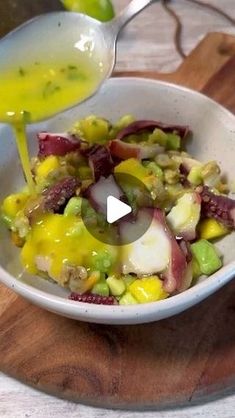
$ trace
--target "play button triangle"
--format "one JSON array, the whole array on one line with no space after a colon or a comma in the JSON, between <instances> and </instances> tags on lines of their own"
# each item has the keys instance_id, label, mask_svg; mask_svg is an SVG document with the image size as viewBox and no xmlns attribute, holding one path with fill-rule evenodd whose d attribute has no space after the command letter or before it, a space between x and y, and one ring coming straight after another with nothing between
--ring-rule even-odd
<instances>
[{"instance_id":1,"label":"play button triangle","mask_svg":"<svg viewBox=\"0 0 235 418\"><path fill-rule=\"evenodd\" d=\"M113 196L109 196L107 199L107 221L110 225L111 224L119 220L125 216L132 212L132 208L128 205Z\"/></svg>"}]
</instances>

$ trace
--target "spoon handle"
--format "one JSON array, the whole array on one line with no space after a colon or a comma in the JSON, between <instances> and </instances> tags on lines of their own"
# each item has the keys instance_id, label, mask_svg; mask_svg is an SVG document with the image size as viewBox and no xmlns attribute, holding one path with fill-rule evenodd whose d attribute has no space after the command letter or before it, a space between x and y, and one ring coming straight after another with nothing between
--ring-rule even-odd
<instances>
[{"instance_id":1,"label":"spoon handle","mask_svg":"<svg viewBox=\"0 0 235 418\"><path fill-rule=\"evenodd\" d=\"M155 2L157 0L132 0L128 6L121 12L119 16L112 21L113 31L116 31L115 35L117 36L122 28L137 15L148 6Z\"/></svg>"}]
</instances>

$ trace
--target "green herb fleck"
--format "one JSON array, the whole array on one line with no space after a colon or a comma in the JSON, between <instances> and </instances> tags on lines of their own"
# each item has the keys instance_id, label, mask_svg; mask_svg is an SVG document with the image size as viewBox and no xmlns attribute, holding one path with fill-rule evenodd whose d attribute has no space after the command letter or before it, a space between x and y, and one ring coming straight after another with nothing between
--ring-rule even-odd
<instances>
[{"instance_id":1,"label":"green herb fleck","mask_svg":"<svg viewBox=\"0 0 235 418\"><path fill-rule=\"evenodd\" d=\"M20 76L23 77L26 75L26 71L23 69L25 68L19 67L19 71L18 71Z\"/></svg>"},{"instance_id":2,"label":"green herb fleck","mask_svg":"<svg viewBox=\"0 0 235 418\"><path fill-rule=\"evenodd\" d=\"M55 84L51 81L48 81L45 86L43 90L43 98L46 99L50 96L57 92L61 90L61 87Z\"/></svg>"},{"instance_id":3,"label":"green herb fleck","mask_svg":"<svg viewBox=\"0 0 235 418\"><path fill-rule=\"evenodd\" d=\"M78 69L77 66L73 65L68 65L68 69L71 70L77 70Z\"/></svg>"},{"instance_id":4,"label":"green herb fleck","mask_svg":"<svg viewBox=\"0 0 235 418\"><path fill-rule=\"evenodd\" d=\"M22 111L22 121L26 124L30 123L31 119L31 113L27 111Z\"/></svg>"},{"instance_id":5,"label":"green herb fleck","mask_svg":"<svg viewBox=\"0 0 235 418\"><path fill-rule=\"evenodd\" d=\"M79 70L77 66L73 65L68 65L66 69L66 75L67 79L71 81L75 80L79 80L82 81L86 80L86 76L82 73Z\"/></svg>"}]
</instances>

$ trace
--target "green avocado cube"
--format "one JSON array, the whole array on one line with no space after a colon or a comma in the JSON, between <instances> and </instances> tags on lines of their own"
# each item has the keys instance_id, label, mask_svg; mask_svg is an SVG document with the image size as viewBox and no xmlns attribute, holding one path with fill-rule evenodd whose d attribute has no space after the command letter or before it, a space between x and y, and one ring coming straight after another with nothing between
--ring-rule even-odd
<instances>
[{"instance_id":1,"label":"green avocado cube","mask_svg":"<svg viewBox=\"0 0 235 418\"><path fill-rule=\"evenodd\" d=\"M220 258L214 245L209 242L203 239L196 242L191 245L191 249L192 253L199 265L199 267L202 273L209 276L218 270L222 267L222 262Z\"/></svg>"},{"instance_id":2,"label":"green avocado cube","mask_svg":"<svg viewBox=\"0 0 235 418\"><path fill-rule=\"evenodd\" d=\"M92 294L96 294L102 296L109 296L109 288L106 282L107 281L101 281L94 285L94 287L92 289Z\"/></svg>"},{"instance_id":3,"label":"green avocado cube","mask_svg":"<svg viewBox=\"0 0 235 418\"><path fill-rule=\"evenodd\" d=\"M174 133L168 133L167 136L167 142L166 146L168 150L179 150L181 146L181 137L178 135Z\"/></svg>"}]
</instances>

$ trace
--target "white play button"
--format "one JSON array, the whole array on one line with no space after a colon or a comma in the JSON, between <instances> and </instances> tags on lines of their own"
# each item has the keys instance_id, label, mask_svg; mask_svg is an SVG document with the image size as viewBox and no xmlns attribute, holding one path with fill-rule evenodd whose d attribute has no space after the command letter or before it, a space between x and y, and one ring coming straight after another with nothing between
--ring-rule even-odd
<instances>
[{"instance_id":1,"label":"white play button","mask_svg":"<svg viewBox=\"0 0 235 418\"><path fill-rule=\"evenodd\" d=\"M113 196L109 196L107 199L107 221L110 225L111 224L119 220L125 216L132 212L132 208L118 199Z\"/></svg>"}]
</instances>

